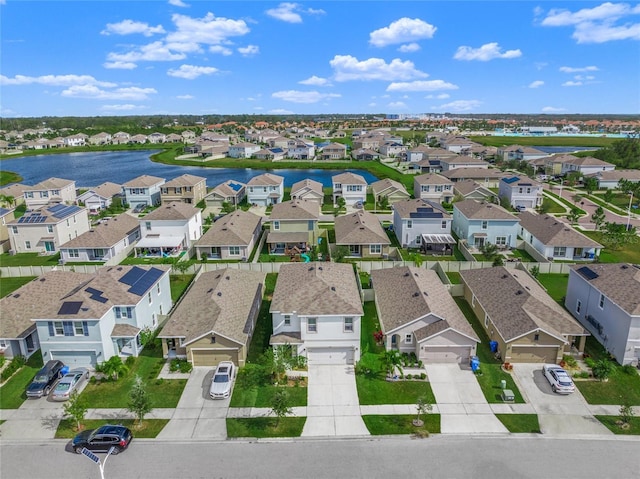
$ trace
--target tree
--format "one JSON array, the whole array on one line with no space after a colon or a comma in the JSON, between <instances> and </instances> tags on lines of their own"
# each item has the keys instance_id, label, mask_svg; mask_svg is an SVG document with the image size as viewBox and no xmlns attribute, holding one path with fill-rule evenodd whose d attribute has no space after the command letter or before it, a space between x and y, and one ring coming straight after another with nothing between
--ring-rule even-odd
<instances>
[{"instance_id":1,"label":"tree","mask_svg":"<svg viewBox=\"0 0 640 479\"><path fill-rule=\"evenodd\" d=\"M604 222L606 217L603 208L599 205L594 212L591 217L592 222L596 225L596 230L599 230L602 225Z\"/></svg>"},{"instance_id":2,"label":"tree","mask_svg":"<svg viewBox=\"0 0 640 479\"><path fill-rule=\"evenodd\" d=\"M417 416L415 420L413 420L413 425L417 427L421 427L424 425L424 421L421 420L421 415L425 415L431 413L433 408L432 404L428 403L425 397L422 396L417 399L416 408L417 412Z\"/></svg>"},{"instance_id":3,"label":"tree","mask_svg":"<svg viewBox=\"0 0 640 479\"><path fill-rule=\"evenodd\" d=\"M540 273L540 269L538 265L534 265L529 271L531 275L535 278L538 278L538 276Z\"/></svg>"},{"instance_id":4,"label":"tree","mask_svg":"<svg viewBox=\"0 0 640 479\"><path fill-rule=\"evenodd\" d=\"M500 196L499 200L500 202L500 206L508 210L511 208L511 204L509 199L507 196L503 195L504 196Z\"/></svg>"},{"instance_id":5,"label":"tree","mask_svg":"<svg viewBox=\"0 0 640 479\"><path fill-rule=\"evenodd\" d=\"M379 200L379 207L381 210L385 210L389 209L389 201L388 196L384 195Z\"/></svg>"},{"instance_id":6,"label":"tree","mask_svg":"<svg viewBox=\"0 0 640 479\"><path fill-rule=\"evenodd\" d=\"M633 407L626 399L625 403L620 406L619 413L619 417L622 425L626 425L630 424L635 414Z\"/></svg>"},{"instance_id":7,"label":"tree","mask_svg":"<svg viewBox=\"0 0 640 479\"><path fill-rule=\"evenodd\" d=\"M341 245L343 246L338 246L335 250L333 254L333 257L334 261L339 263L343 262L344 258L348 256L349 254L349 249L347 246Z\"/></svg>"},{"instance_id":8,"label":"tree","mask_svg":"<svg viewBox=\"0 0 640 479\"><path fill-rule=\"evenodd\" d=\"M112 379L117 380L121 374L125 374L128 370L127 366L123 363L122 359L118 356L112 356L110 359L102 363L96 367L97 371L102 373L106 376Z\"/></svg>"},{"instance_id":9,"label":"tree","mask_svg":"<svg viewBox=\"0 0 640 479\"><path fill-rule=\"evenodd\" d=\"M411 254L411 259L413 260L414 266L418 267L418 268L422 266L423 262L423 258L421 254L418 252Z\"/></svg>"},{"instance_id":10,"label":"tree","mask_svg":"<svg viewBox=\"0 0 640 479\"><path fill-rule=\"evenodd\" d=\"M567 217L571 224L575 224L579 221L580 215L580 211L577 207L573 207L570 211Z\"/></svg>"},{"instance_id":11,"label":"tree","mask_svg":"<svg viewBox=\"0 0 640 479\"><path fill-rule=\"evenodd\" d=\"M9 195L0 195L0 204L5 205L9 207L14 206L15 202L15 198L13 196Z\"/></svg>"},{"instance_id":12,"label":"tree","mask_svg":"<svg viewBox=\"0 0 640 479\"><path fill-rule=\"evenodd\" d=\"M127 409L131 412L135 414L138 425L140 428L145 415L149 413L153 410L150 397L145 384L140 377L136 375L134 383L129 394L129 399Z\"/></svg>"},{"instance_id":13,"label":"tree","mask_svg":"<svg viewBox=\"0 0 640 479\"><path fill-rule=\"evenodd\" d=\"M493 267L502 266L504 265L504 260L502 256L503 255L496 255L493 260L492 265Z\"/></svg>"},{"instance_id":14,"label":"tree","mask_svg":"<svg viewBox=\"0 0 640 479\"><path fill-rule=\"evenodd\" d=\"M402 358L399 351L395 350L387 350L382 353L381 358L381 362L386 371L388 377L395 377L396 368L401 374L403 373L402 364Z\"/></svg>"},{"instance_id":15,"label":"tree","mask_svg":"<svg viewBox=\"0 0 640 479\"><path fill-rule=\"evenodd\" d=\"M582 195L578 194L575 194L572 199L573 199L574 203L579 203L582 199Z\"/></svg>"},{"instance_id":16,"label":"tree","mask_svg":"<svg viewBox=\"0 0 640 479\"><path fill-rule=\"evenodd\" d=\"M274 395L271 402L271 411L276 417L276 427L278 427L280 420L288 415L292 414L292 410L291 403L289 395L286 390L280 388Z\"/></svg>"},{"instance_id":17,"label":"tree","mask_svg":"<svg viewBox=\"0 0 640 479\"><path fill-rule=\"evenodd\" d=\"M613 222L606 222L603 229L604 234L603 241L608 247L614 250L618 248L621 244L629 242L636 242L638 239L636 235L636 229L634 226L627 229L626 225Z\"/></svg>"},{"instance_id":18,"label":"tree","mask_svg":"<svg viewBox=\"0 0 640 479\"><path fill-rule=\"evenodd\" d=\"M65 415L71 418L76 421L76 425L78 432L81 428L81 424L84 419L88 409L86 402L79 394L78 391L73 391L67 403L63 404L63 408Z\"/></svg>"},{"instance_id":19,"label":"tree","mask_svg":"<svg viewBox=\"0 0 640 479\"><path fill-rule=\"evenodd\" d=\"M593 177L589 177L585 179L583 183L583 187L587 193L587 195L591 195L598 187L598 182L597 178Z\"/></svg>"},{"instance_id":20,"label":"tree","mask_svg":"<svg viewBox=\"0 0 640 479\"><path fill-rule=\"evenodd\" d=\"M614 195L612 190L611 189L607 189L603 195L603 200L608 203L612 203L611 202L613 199Z\"/></svg>"},{"instance_id":21,"label":"tree","mask_svg":"<svg viewBox=\"0 0 640 479\"><path fill-rule=\"evenodd\" d=\"M180 261L181 258L176 258L172 260L172 269L173 269L180 273L181 276L184 276L191 265L192 264L188 261Z\"/></svg>"}]
</instances>

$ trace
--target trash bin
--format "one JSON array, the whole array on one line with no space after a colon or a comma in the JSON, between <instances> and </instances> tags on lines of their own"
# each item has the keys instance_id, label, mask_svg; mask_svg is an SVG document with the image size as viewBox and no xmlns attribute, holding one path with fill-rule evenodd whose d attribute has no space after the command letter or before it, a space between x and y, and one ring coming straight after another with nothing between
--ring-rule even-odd
<instances>
[{"instance_id":1,"label":"trash bin","mask_svg":"<svg viewBox=\"0 0 640 479\"><path fill-rule=\"evenodd\" d=\"M489 344L491 352L493 353L497 352L498 348L498 342L496 341L490 341Z\"/></svg>"},{"instance_id":2,"label":"trash bin","mask_svg":"<svg viewBox=\"0 0 640 479\"><path fill-rule=\"evenodd\" d=\"M70 369L70 367L66 365L62 367L60 371L61 376L63 376L69 373Z\"/></svg>"},{"instance_id":3,"label":"trash bin","mask_svg":"<svg viewBox=\"0 0 640 479\"><path fill-rule=\"evenodd\" d=\"M471 368L473 372L477 371L478 370L480 366L480 362L478 357L476 356L472 356L470 363Z\"/></svg>"},{"instance_id":4,"label":"trash bin","mask_svg":"<svg viewBox=\"0 0 640 479\"><path fill-rule=\"evenodd\" d=\"M504 380L501 380L501 389L504 390L506 389L506 380L502 379Z\"/></svg>"}]
</instances>

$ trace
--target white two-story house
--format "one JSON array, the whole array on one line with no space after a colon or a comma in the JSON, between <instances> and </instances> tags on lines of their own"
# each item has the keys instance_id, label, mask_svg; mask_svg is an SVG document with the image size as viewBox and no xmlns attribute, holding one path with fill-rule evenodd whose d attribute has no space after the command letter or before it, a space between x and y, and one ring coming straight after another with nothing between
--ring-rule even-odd
<instances>
[{"instance_id":1,"label":"white two-story house","mask_svg":"<svg viewBox=\"0 0 640 479\"><path fill-rule=\"evenodd\" d=\"M417 198L394 203L393 220L393 230L399 242L403 248L418 248L426 252L444 252L448 250L452 251L455 241L451 234L451 228L452 216L438 203Z\"/></svg>"},{"instance_id":2,"label":"white two-story house","mask_svg":"<svg viewBox=\"0 0 640 479\"><path fill-rule=\"evenodd\" d=\"M500 179L499 186L499 197L508 199L510 205L515 208L536 208L542 204L543 198L543 189L542 184L527 177L511 176Z\"/></svg>"},{"instance_id":3,"label":"white two-story house","mask_svg":"<svg viewBox=\"0 0 640 479\"><path fill-rule=\"evenodd\" d=\"M282 202L284 194L284 177L269 173L265 173L251 178L247 184L247 201L251 204L255 204L259 206L264 206L273 205Z\"/></svg>"},{"instance_id":4,"label":"white two-story house","mask_svg":"<svg viewBox=\"0 0 640 479\"><path fill-rule=\"evenodd\" d=\"M346 205L352 206L358 203L364 204L366 201L367 189L368 183L361 175L349 172L345 172L332 177L333 201L334 205L336 205L339 197L344 198Z\"/></svg>"},{"instance_id":5,"label":"white two-story house","mask_svg":"<svg viewBox=\"0 0 640 479\"><path fill-rule=\"evenodd\" d=\"M143 175L126 182L122 186L126 204L133 208L139 205L148 206L153 206L161 204L161 186L165 183L165 179L148 175Z\"/></svg>"},{"instance_id":6,"label":"white two-story house","mask_svg":"<svg viewBox=\"0 0 640 479\"><path fill-rule=\"evenodd\" d=\"M426 173L428 174L419 175L414 178L414 196L418 198L440 202L450 203L454 196L453 188L454 186L453 182L449 179L436 173Z\"/></svg>"},{"instance_id":7,"label":"white two-story house","mask_svg":"<svg viewBox=\"0 0 640 479\"><path fill-rule=\"evenodd\" d=\"M139 220L142 238L135 246L136 256L140 255L152 257L176 257L189 250L202 235L202 223L201 210L189 204L178 202L173 202L159 207Z\"/></svg>"},{"instance_id":8,"label":"white two-story house","mask_svg":"<svg viewBox=\"0 0 640 479\"><path fill-rule=\"evenodd\" d=\"M242 159L250 158L257 152L261 150L260 145L255 144L246 142L242 142L234 145L229 145L229 156L232 158L244 158Z\"/></svg>"}]
</instances>

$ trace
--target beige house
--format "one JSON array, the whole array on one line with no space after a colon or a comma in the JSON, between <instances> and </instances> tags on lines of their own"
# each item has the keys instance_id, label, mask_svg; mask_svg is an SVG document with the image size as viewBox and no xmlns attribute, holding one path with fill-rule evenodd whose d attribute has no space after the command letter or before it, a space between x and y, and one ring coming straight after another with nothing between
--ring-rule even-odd
<instances>
[{"instance_id":1,"label":"beige house","mask_svg":"<svg viewBox=\"0 0 640 479\"><path fill-rule=\"evenodd\" d=\"M305 179L292 184L290 195L291 199L301 199L315 201L322 205L324 201L324 192L322 183L309 179Z\"/></svg>"},{"instance_id":2,"label":"beige house","mask_svg":"<svg viewBox=\"0 0 640 479\"><path fill-rule=\"evenodd\" d=\"M222 207L225 202L232 206L236 207L243 201L246 196L246 184L232 180L227 180L227 181L218 185L211 190L204 198L206 207Z\"/></svg>"},{"instance_id":3,"label":"beige house","mask_svg":"<svg viewBox=\"0 0 640 479\"><path fill-rule=\"evenodd\" d=\"M370 185L371 192L373 195L376 203L380 203L383 198L387 199L389 206L399 201L410 199L411 196L402 184L392 179L387 178L375 182Z\"/></svg>"},{"instance_id":4,"label":"beige house","mask_svg":"<svg viewBox=\"0 0 640 479\"><path fill-rule=\"evenodd\" d=\"M564 355L574 352L583 352L586 338L589 334L568 312L551 298L540 284L525 271L500 267L460 271L465 290L465 298L473 310L491 340L497 342L497 350L503 362L551 363L559 363Z\"/></svg>"},{"instance_id":5,"label":"beige house","mask_svg":"<svg viewBox=\"0 0 640 479\"><path fill-rule=\"evenodd\" d=\"M414 197L439 202L445 202L450 203L454 196L453 189L454 185L451 180L437 173L428 173L414 177Z\"/></svg>"},{"instance_id":6,"label":"beige house","mask_svg":"<svg viewBox=\"0 0 640 479\"><path fill-rule=\"evenodd\" d=\"M320 154L320 158L323 160L335 160L344 159L347 155L347 149L346 145L339 143L330 143L329 145L325 146Z\"/></svg>"},{"instance_id":7,"label":"beige house","mask_svg":"<svg viewBox=\"0 0 640 479\"><path fill-rule=\"evenodd\" d=\"M237 260L248 259L260 237L262 230L262 217L242 210L237 210L224 216L215 222L202 236L195 244L196 255L198 259L227 260L235 259Z\"/></svg>"},{"instance_id":8,"label":"beige house","mask_svg":"<svg viewBox=\"0 0 640 479\"><path fill-rule=\"evenodd\" d=\"M18 183L13 184L0 188L0 201L3 197L6 198L12 198L11 204L2 202L3 207L12 207L20 205L25 203L24 190L29 186Z\"/></svg>"},{"instance_id":9,"label":"beige house","mask_svg":"<svg viewBox=\"0 0 640 479\"><path fill-rule=\"evenodd\" d=\"M318 221L320 216L320 206L318 201L299 199L274 204L270 219L270 229L266 240L270 254L294 255L308 252L312 246L316 244L319 233Z\"/></svg>"},{"instance_id":10,"label":"beige house","mask_svg":"<svg viewBox=\"0 0 640 479\"><path fill-rule=\"evenodd\" d=\"M185 358L195 366L215 366L222 361L231 361L238 366L244 366L262 300L265 273L226 268L226 269L202 273L196 280L176 307L158 336L162 340L163 354L165 358Z\"/></svg>"},{"instance_id":11,"label":"beige house","mask_svg":"<svg viewBox=\"0 0 640 479\"><path fill-rule=\"evenodd\" d=\"M477 183L473 180L467 179L455 183L453 187L454 189L454 195L459 195L466 199L471 199L481 201L497 202L498 196L497 194L488 188Z\"/></svg>"},{"instance_id":12,"label":"beige house","mask_svg":"<svg viewBox=\"0 0 640 479\"><path fill-rule=\"evenodd\" d=\"M471 168L460 168L444 171L440 174L443 176L454 182L462 181L467 179L471 179L488 188L497 188L501 179L507 175L497 169L489 168L480 168L475 167Z\"/></svg>"},{"instance_id":13,"label":"beige house","mask_svg":"<svg viewBox=\"0 0 640 479\"><path fill-rule=\"evenodd\" d=\"M207 195L206 178L188 174L184 174L163 184L161 188L161 199L162 203L168 203L176 201L196 205Z\"/></svg>"},{"instance_id":14,"label":"beige house","mask_svg":"<svg viewBox=\"0 0 640 479\"><path fill-rule=\"evenodd\" d=\"M349 248L348 256L352 257L373 258L384 258L388 257L391 243L380 222L376 216L364 210L359 210L354 213L336 217L335 224L336 246L345 246Z\"/></svg>"},{"instance_id":15,"label":"beige house","mask_svg":"<svg viewBox=\"0 0 640 479\"><path fill-rule=\"evenodd\" d=\"M14 213L15 209L13 208L8 209L6 208L0 207L0 253L8 252L11 246L7 224L13 222L15 219Z\"/></svg>"},{"instance_id":16,"label":"beige house","mask_svg":"<svg viewBox=\"0 0 640 479\"><path fill-rule=\"evenodd\" d=\"M76 190L75 181L52 177L37 184L32 186L28 186L24 187L23 194L27 208L37 208L49 204L50 202L72 204L76 202Z\"/></svg>"}]
</instances>

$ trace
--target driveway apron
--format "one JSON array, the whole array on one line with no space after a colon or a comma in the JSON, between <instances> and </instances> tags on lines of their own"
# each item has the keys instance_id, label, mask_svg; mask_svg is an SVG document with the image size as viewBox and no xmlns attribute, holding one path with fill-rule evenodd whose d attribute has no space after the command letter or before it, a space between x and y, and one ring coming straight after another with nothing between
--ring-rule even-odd
<instances>
[{"instance_id":1,"label":"driveway apron","mask_svg":"<svg viewBox=\"0 0 640 479\"><path fill-rule=\"evenodd\" d=\"M308 395L307 418L301 436L360 436L369 434L361 416L353 366L341 365L308 365Z\"/></svg>"}]
</instances>

